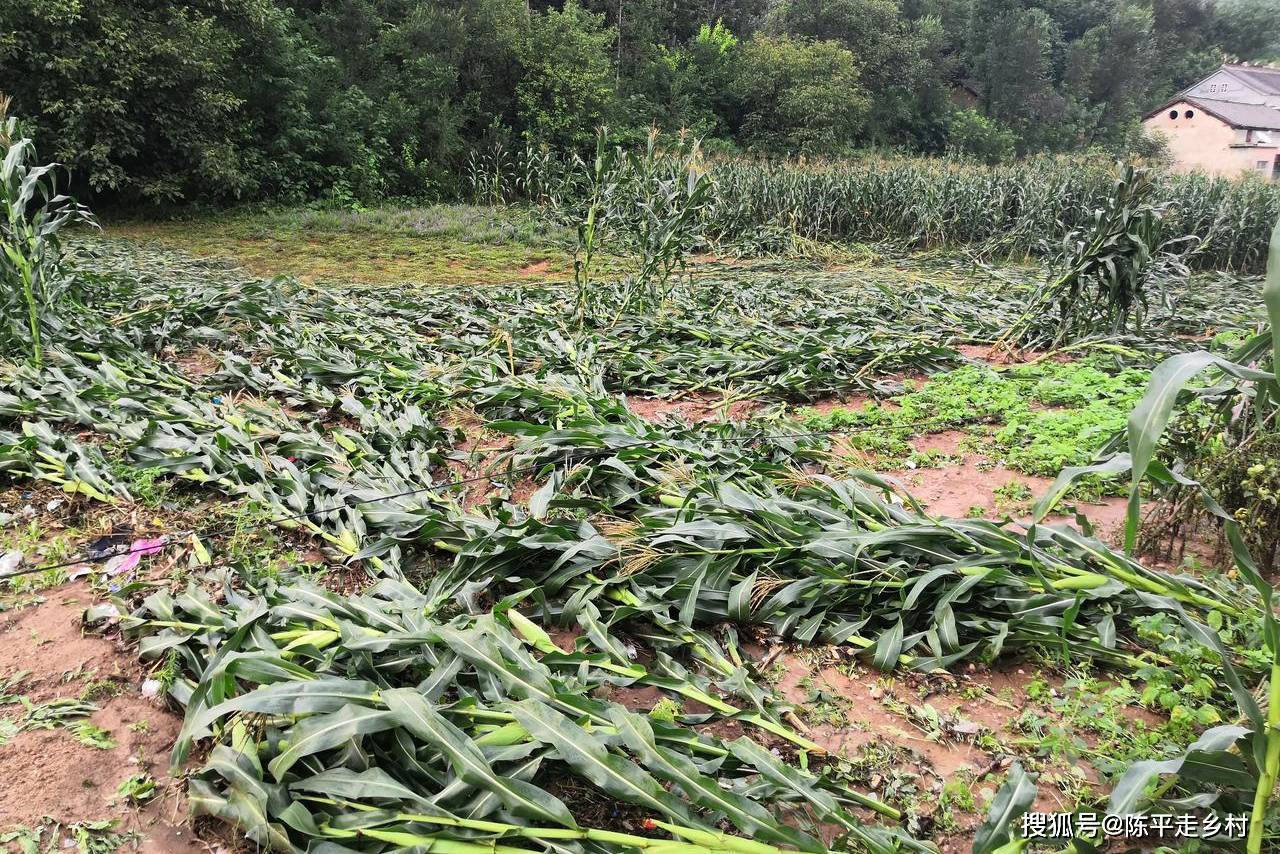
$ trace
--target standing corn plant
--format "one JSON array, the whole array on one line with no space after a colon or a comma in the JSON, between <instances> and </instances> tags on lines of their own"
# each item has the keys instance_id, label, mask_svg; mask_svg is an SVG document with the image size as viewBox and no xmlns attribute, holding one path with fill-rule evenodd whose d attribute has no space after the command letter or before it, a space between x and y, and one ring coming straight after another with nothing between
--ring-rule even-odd
<instances>
[{"instance_id":1,"label":"standing corn plant","mask_svg":"<svg viewBox=\"0 0 1280 854\"><path fill-rule=\"evenodd\" d=\"M1006 342L1020 346L1059 346L1096 333L1118 333L1141 321L1156 286L1171 278L1186 276L1188 270L1177 247L1192 244L1191 239L1166 240L1163 235L1166 206L1153 201L1155 187L1146 171L1126 165L1104 206L1094 210L1087 223L1066 235L1060 254L1061 266L1037 292L1026 311L1002 339Z\"/></svg>"},{"instance_id":2,"label":"standing corn plant","mask_svg":"<svg viewBox=\"0 0 1280 854\"><path fill-rule=\"evenodd\" d=\"M5 353L27 348L37 369L43 362L42 332L44 328L58 326L52 310L66 292L72 280L62 271L59 234L63 228L76 222L95 223L88 210L57 191L56 164L33 166L36 154L33 142L21 136L16 118L7 116L8 101L0 99L0 141L8 147L0 172L0 307L5 319L0 331L0 345ZM12 322L15 317L25 317L25 326Z\"/></svg>"},{"instance_id":3,"label":"standing corn plant","mask_svg":"<svg viewBox=\"0 0 1280 854\"><path fill-rule=\"evenodd\" d=\"M602 127L597 132L596 151L591 170L590 192L588 198L586 215L577 225L577 244L573 261L576 293L576 301L579 324L584 320L591 298L591 267L597 248L598 240L606 211L605 201L612 191L616 174L614 168L616 153L608 144L607 129Z\"/></svg>"},{"instance_id":4,"label":"standing corn plant","mask_svg":"<svg viewBox=\"0 0 1280 854\"><path fill-rule=\"evenodd\" d=\"M666 302L671 295L673 274L684 265L689 252L699 239L703 218L711 199L713 183L702 163L697 141L671 154L659 150L657 130L651 130L643 152L627 153L608 144L607 129L601 128L597 135L596 155L590 169L585 214L578 224L574 266L579 321L583 320L594 300L591 266L605 236L616 243L616 252L634 257L634 269L625 279L621 301L612 322L616 323L625 312L650 310Z\"/></svg>"},{"instance_id":5,"label":"standing corn plant","mask_svg":"<svg viewBox=\"0 0 1280 854\"><path fill-rule=\"evenodd\" d=\"M665 302L670 295L672 275L684 266L688 254L698 239L702 216L709 203L713 182L702 164L697 140L673 156L662 155L657 148L657 130L651 130L643 153L634 153L628 156L621 209L618 214L639 257L639 267L633 279L627 303L630 308L636 300L651 306Z\"/></svg>"}]
</instances>

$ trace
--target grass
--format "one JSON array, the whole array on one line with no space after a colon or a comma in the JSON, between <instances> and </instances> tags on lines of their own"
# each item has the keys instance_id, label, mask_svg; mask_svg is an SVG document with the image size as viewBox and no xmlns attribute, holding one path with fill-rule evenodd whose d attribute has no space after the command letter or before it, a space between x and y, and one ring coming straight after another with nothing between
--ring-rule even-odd
<instances>
[{"instance_id":1,"label":"grass","mask_svg":"<svg viewBox=\"0 0 1280 854\"><path fill-rule=\"evenodd\" d=\"M237 212L233 214L163 221L110 220L103 224L107 236L180 249L198 256L232 261L258 276L292 275L307 283L350 282L369 284L408 282L439 284L490 284L516 281L563 280L571 276L572 268L568 252L573 236L568 228L545 224L516 208L498 209L461 205L439 205L423 208L383 208L352 212L303 208Z\"/></svg>"}]
</instances>

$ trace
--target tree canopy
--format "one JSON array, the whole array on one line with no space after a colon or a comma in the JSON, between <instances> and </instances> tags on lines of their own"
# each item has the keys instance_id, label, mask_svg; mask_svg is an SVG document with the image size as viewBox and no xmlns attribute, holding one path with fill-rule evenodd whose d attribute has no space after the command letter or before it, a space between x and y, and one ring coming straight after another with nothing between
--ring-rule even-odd
<instances>
[{"instance_id":1,"label":"tree canopy","mask_svg":"<svg viewBox=\"0 0 1280 854\"><path fill-rule=\"evenodd\" d=\"M239 199L439 197L453 193L470 150L495 143L584 149L601 123L622 140L641 140L650 126L696 134L712 149L835 155L871 145L928 153L956 150L986 159L1095 146L1118 152L1136 144L1141 113L1227 60L1280 60L1280 27L1270 0L706 0L675 4L651 0L347 0L11 0L0 6L0 83L43 146L74 169L78 190L108 198L223 203ZM977 103L955 104L951 93L962 83Z\"/></svg>"}]
</instances>

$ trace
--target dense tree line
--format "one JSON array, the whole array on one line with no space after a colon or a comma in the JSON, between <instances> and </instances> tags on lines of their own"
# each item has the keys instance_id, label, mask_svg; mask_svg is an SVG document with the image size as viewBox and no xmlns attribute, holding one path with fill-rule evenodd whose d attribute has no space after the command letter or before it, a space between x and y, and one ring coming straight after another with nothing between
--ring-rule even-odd
<instances>
[{"instance_id":1,"label":"dense tree line","mask_svg":"<svg viewBox=\"0 0 1280 854\"><path fill-rule=\"evenodd\" d=\"M640 138L650 126L696 134L713 150L832 155L872 145L929 153L956 150L992 161L1030 151L1135 147L1142 112L1228 58L1258 61L1280 58L1280 29L1271 0L561 0L191 0L9 0L0 6L0 84L47 151L74 168L79 183L99 196L157 201L300 200L328 193L341 200L446 196L456 191L470 150L530 142L560 149L589 146L595 125L608 124L622 141Z\"/></svg>"}]
</instances>

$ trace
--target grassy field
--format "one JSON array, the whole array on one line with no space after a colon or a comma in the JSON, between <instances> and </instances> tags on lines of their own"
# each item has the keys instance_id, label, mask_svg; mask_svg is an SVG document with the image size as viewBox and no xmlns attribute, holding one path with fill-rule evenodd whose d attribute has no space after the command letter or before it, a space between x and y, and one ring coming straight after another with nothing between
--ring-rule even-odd
<instances>
[{"instance_id":1,"label":"grassy field","mask_svg":"<svg viewBox=\"0 0 1280 854\"><path fill-rule=\"evenodd\" d=\"M106 235L163 248L175 248L198 256L231 260L258 276L291 275L305 282L394 282L491 284L519 280L564 279L572 275L568 252L573 237L570 230L541 222L516 208L500 209L454 205L421 208L377 209L356 212L292 209L162 221L107 220L104 225Z\"/></svg>"},{"instance_id":2,"label":"grassy field","mask_svg":"<svg viewBox=\"0 0 1280 854\"><path fill-rule=\"evenodd\" d=\"M80 288L41 365L6 363L0 394L0 551L20 574L0 583L0 840L20 846L79 836L106 852L137 842L182 853L213 844L381 852L422 847L448 854L587 854L651 848L658 854L768 854L797 850L994 852L982 841L1016 832L1016 819L987 822L992 805L1106 811L1114 785L1141 760L1176 761L1198 736L1238 717L1224 665L1253 685L1265 670L1258 601L1208 540L1180 566L1161 566L1121 552L1125 482L1099 475L1078 482L1050 524L1030 525L1034 502L1061 468L1087 463L1126 419L1162 359L1203 346L1225 355L1259 325L1258 281L1206 272L1174 286L1133 331L1052 353L996 347L1044 276L1037 267L985 267L967 254L810 245L806 257L695 257L659 302L636 301L623 256L604 264L586 304L571 285L573 233L515 209L440 207L355 213L279 211L166 222L108 222L103 236L77 234L69 261ZM1243 808L1242 771L1218 789L1226 809ZM1211 627L1222 651L1179 621L1178 612ZM1200 781L1166 777L1169 796L1194 794ZM169 749L189 772L169 776Z\"/></svg>"}]
</instances>

